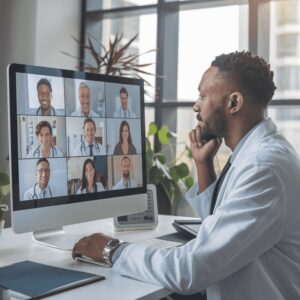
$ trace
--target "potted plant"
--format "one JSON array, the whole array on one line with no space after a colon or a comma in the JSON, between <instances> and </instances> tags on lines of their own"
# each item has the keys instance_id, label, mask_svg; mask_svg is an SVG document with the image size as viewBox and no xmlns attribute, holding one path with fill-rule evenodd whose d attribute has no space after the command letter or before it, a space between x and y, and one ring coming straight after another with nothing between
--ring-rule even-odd
<instances>
[{"instance_id":1,"label":"potted plant","mask_svg":"<svg viewBox=\"0 0 300 300\"><path fill-rule=\"evenodd\" d=\"M177 145L171 142L171 137L175 135L171 132L170 132L166 124L159 129L156 124L153 122L149 124L148 134L146 138L146 153L147 175L147 181L157 186L158 207L159 213L166 214L175 214L178 205L183 198L183 193L189 189L194 183L193 177L190 176L190 172L187 163L179 161L182 156L186 155L189 160L192 156L190 148L186 145L180 156L176 157L174 151ZM156 135L159 141L163 146L161 151L155 153L151 145L150 138ZM168 152L173 152L171 156L176 158L168 161L165 154Z\"/></svg>"},{"instance_id":2,"label":"potted plant","mask_svg":"<svg viewBox=\"0 0 300 300\"><path fill-rule=\"evenodd\" d=\"M141 64L137 61L140 57L148 53L157 51L157 49L152 49L144 53L138 54L139 53L134 54L129 52L130 47L134 41L136 41L138 34L134 35L131 39L125 40L122 34L117 33L114 38L110 39L108 47L107 49L105 45L95 38L88 34L87 40L87 44L82 45L80 41L74 37L72 38L87 51L88 51L93 59L94 63L93 65L83 60L82 65L83 70L87 72L118 76L131 77L144 80L145 84L150 87L152 85L142 76L145 75L159 76L149 72L145 69L154 63L147 63ZM80 61L80 58L69 53L63 51L63 54L70 56ZM149 92L145 88L145 94L151 96ZM81 69L78 65L77 69Z\"/></svg>"},{"instance_id":3,"label":"potted plant","mask_svg":"<svg viewBox=\"0 0 300 300\"><path fill-rule=\"evenodd\" d=\"M4 226L4 224L3 213L8 210L8 208L7 204L4 203L4 197L9 193L10 189L10 183L9 176L4 172L0 171L0 234L1 232L1 231Z\"/></svg>"}]
</instances>

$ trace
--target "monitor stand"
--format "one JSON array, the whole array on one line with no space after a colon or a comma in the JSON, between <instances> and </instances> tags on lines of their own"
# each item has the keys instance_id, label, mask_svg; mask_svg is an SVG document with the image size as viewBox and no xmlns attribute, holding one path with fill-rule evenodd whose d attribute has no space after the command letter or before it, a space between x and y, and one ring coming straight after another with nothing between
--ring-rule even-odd
<instances>
[{"instance_id":1,"label":"monitor stand","mask_svg":"<svg viewBox=\"0 0 300 300\"><path fill-rule=\"evenodd\" d=\"M42 245L49 247L56 248L61 250L70 251L72 250L75 243L81 238L82 238L82 235L73 234L68 232L68 234L62 227L58 228L56 228L48 230L34 231L32 234L32 239L36 242Z\"/></svg>"}]
</instances>

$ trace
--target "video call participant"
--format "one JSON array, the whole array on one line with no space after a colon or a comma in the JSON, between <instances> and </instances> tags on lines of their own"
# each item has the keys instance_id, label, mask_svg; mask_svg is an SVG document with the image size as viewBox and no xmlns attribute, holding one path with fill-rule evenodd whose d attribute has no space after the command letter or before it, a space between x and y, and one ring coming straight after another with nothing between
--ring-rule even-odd
<instances>
[{"instance_id":1,"label":"video call participant","mask_svg":"<svg viewBox=\"0 0 300 300\"><path fill-rule=\"evenodd\" d=\"M124 156L122 160L122 177L118 183L112 187L112 190L125 189L129 188L133 188L137 187L137 184L135 180L130 178L131 166L131 162L128 156Z\"/></svg>"},{"instance_id":2,"label":"video call participant","mask_svg":"<svg viewBox=\"0 0 300 300\"><path fill-rule=\"evenodd\" d=\"M246 51L218 55L203 75L198 87L199 96L193 107L198 121L197 126L189 133L190 145L198 176L195 185L186 193L186 198L203 221L196 237L184 245L167 250L154 248L136 244L121 244L117 249L118 241L114 241L114 250L108 251L111 238L101 234L95 234L80 240L73 249L73 256L85 255L100 261L111 258L115 274L162 286L168 289L186 295L206 290L208 300L271 299L299 299L300 291L299 271L300 261L300 200L300 158L296 151L280 133L272 120L266 116L267 108L275 92L274 75L265 59ZM214 160L223 139L231 150L232 154L225 169L217 179L215 172Z\"/></svg>"},{"instance_id":3,"label":"video call participant","mask_svg":"<svg viewBox=\"0 0 300 300\"><path fill-rule=\"evenodd\" d=\"M52 93L52 89L51 84L48 79L44 78L43 78L38 81L37 86L37 90L38 98L40 105L36 112L36 115L49 116L54 116L56 115L56 111L54 107L52 105L51 107Z\"/></svg>"},{"instance_id":4,"label":"video call participant","mask_svg":"<svg viewBox=\"0 0 300 300\"><path fill-rule=\"evenodd\" d=\"M119 132L119 142L116 144L113 155L129 155L136 154L136 149L132 142L131 134L130 131L130 127L127 121L122 121L120 125Z\"/></svg>"},{"instance_id":5,"label":"video call participant","mask_svg":"<svg viewBox=\"0 0 300 300\"><path fill-rule=\"evenodd\" d=\"M101 182L96 182L96 170L95 165L92 159L86 159L83 165L82 174L82 183L81 187L77 190L77 194L84 194L88 193L104 191L105 190Z\"/></svg>"},{"instance_id":6,"label":"video call participant","mask_svg":"<svg viewBox=\"0 0 300 300\"><path fill-rule=\"evenodd\" d=\"M81 82L79 86L79 96L80 106L76 111L71 114L71 116L94 117L99 117L99 115L91 109L90 96L90 89L86 82Z\"/></svg>"},{"instance_id":7,"label":"video call participant","mask_svg":"<svg viewBox=\"0 0 300 300\"><path fill-rule=\"evenodd\" d=\"M50 158L57 157L63 157L63 155L62 151L52 144L53 141L52 136L52 128L49 122L47 121L41 121L36 125L36 129L35 133L37 137L39 144L38 146L31 150L29 154L28 153L27 158L40 158L44 157L47 158L52 157Z\"/></svg>"},{"instance_id":8,"label":"video call participant","mask_svg":"<svg viewBox=\"0 0 300 300\"><path fill-rule=\"evenodd\" d=\"M86 118L83 125L84 139L81 143L77 145L74 152L75 154L73 155L84 156L94 156L105 155L106 151L104 146L96 142L95 138L96 132L96 126L94 120L90 118Z\"/></svg>"},{"instance_id":9,"label":"video call participant","mask_svg":"<svg viewBox=\"0 0 300 300\"><path fill-rule=\"evenodd\" d=\"M135 113L128 108L128 93L125 87L122 87L120 90L120 104L121 104L120 108L115 111L113 117L118 118L136 118L136 117Z\"/></svg>"},{"instance_id":10,"label":"video call participant","mask_svg":"<svg viewBox=\"0 0 300 300\"><path fill-rule=\"evenodd\" d=\"M37 182L30 188L26 191L25 191L24 195L23 200L33 200L38 199L49 198L53 196L51 188L48 183L50 178L50 166L49 161L45 158L41 158L37 161L36 166L36 174Z\"/></svg>"}]
</instances>

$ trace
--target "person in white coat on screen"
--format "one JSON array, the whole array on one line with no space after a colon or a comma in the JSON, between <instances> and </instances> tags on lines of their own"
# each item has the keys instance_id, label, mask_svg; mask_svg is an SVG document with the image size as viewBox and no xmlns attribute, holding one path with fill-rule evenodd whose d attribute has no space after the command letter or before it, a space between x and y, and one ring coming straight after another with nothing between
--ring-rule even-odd
<instances>
[{"instance_id":1,"label":"person in white coat on screen","mask_svg":"<svg viewBox=\"0 0 300 300\"><path fill-rule=\"evenodd\" d=\"M38 145L34 146L27 156L27 158L38 158L47 157L45 158L63 157L63 153L60 149L53 145L53 141L52 128L49 122L44 120L45 121L40 121L36 126L36 131L35 131L37 139L38 139Z\"/></svg>"},{"instance_id":2,"label":"person in white coat on screen","mask_svg":"<svg viewBox=\"0 0 300 300\"><path fill-rule=\"evenodd\" d=\"M50 165L49 161L45 158L41 158L37 161L36 166L36 182L32 187L25 191L23 198L23 200L34 200L48 198L52 198L54 194L52 189L49 184L51 170L50 169Z\"/></svg>"},{"instance_id":3,"label":"person in white coat on screen","mask_svg":"<svg viewBox=\"0 0 300 300\"><path fill-rule=\"evenodd\" d=\"M73 155L80 156L94 156L105 155L106 153L105 146L104 146L96 141L95 137L96 133L96 126L95 121L91 118L86 118L84 121L83 126L84 138L82 142L76 146L74 150Z\"/></svg>"},{"instance_id":4,"label":"person in white coat on screen","mask_svg":"<svg viewBox=\"0 0 300 300\"><path fill-rule=\"evenodd\" d=\"M76 243L73 249L73 256L86 255L100 261L109 259L112 263L114 272L140 280L160 285L180 294L192 294L206 289L208 300L260 300L299 299L300 291L300 200L300 159L296 152L286 139L279 134L273 121L266 117L266 110L276 88L273 79L273 73L265 60L248 52L241 51L217 56L203 76L199 85L199 97L193 107L199 123L189 134L192 153L197 169L198 181L185 196L203 221L197 236L183 246L169 250L157 249L135 244L118 244L115 240L113 250L103 254L104 247L111 244L111 237L101 234L93 235ZM213 160L220 146L223 137L227 146L233 151L226 169L228 173L217 178L214 168Z\"/></svg>"},{"instance_id":5,"label":"person in white coat on screen","mask_svg":"<svg viewBox=\"0 0 300 300\"><path fill-rule=\"evenodd\" d=\"M89 158L84 161L82 172L82 174L81 185L77 191L77 194L85 194L89 193L100 192L105 190L101 182L97 182L96 179L97 179L96 168L93 160Z\"/></svg>"},{"instance_id":6,"label":"person in white coat on screen","mask_svg":"<svg viewBox=\"0 0 300 300\"><path fill-rule=\"evenodd\" d=\"M79 97L80 107L74 111L71 115L72 116L91 117L99 117L99 115L91 109L90 94L90 89L86 82L81 82L79 85Z\"/></svg>"},{"instance_id":7,"label":"person in white coat on screen","mask_svg":"<svg viewBox=\"0 0 300 300\"><path fill-rule=\"evenodd\" d=\"M131 162L129 157L128 156L124 156L122 159L122 177L112 188L112 190L125 189L138 187L136 181L132 178L131 177Z\"/></svg>"},{"instance_id":8,"label":"person in white coat on screen","mask_svg":"<svg viewBox=\"0 0 300 300\"><path fill-rule=\"evenodd\" d=\"M121 87L119 94L120 94L120 106L114 113L113 117L116 118L121 118L125 119L132 118L136 118L136 114L131 110L129 109L128 104L128 93L126 88L125 87Z\"/></svg>"}]
</instances>

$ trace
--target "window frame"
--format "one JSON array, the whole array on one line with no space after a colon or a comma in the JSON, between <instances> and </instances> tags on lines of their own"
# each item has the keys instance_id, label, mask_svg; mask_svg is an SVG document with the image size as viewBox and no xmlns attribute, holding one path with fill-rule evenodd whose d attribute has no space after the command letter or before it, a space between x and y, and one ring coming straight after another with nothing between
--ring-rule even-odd
<instances>
[{"instance_id":1,"label":"window frame","mask_svg":"<svg viewBox=\"0 0 300 300\"><path fill-rule=\"evenodd\" d=\"M149 107L154 108L154 121L159 127L163 125L168 125L170 129L175 132L177 123L177 108L192 107L195 101L177 101L177 69L176 69L178 58L179 12L182 10L234 5L248 4L249 17L248 32L248 50L262 56L268 61L269 59L270 41L264 37L270 36L270 2L275 0L194 0L181 1L158 0L156 4L130 6L90 11L86 10L88 0L82 0L81 34L80 37L81 42L80 51L80 68L82 69L85 55L84 48L84 42L86 38L86 26L88 21L100 22L106 18L125 16L135 16L143 14L156 12L157 16L157 44L156 46L159 50L156 55L156 74L163 74L169 78L167 82L158 76L155 81L155 88L157 92L156 98L154 102L145 102L145 107ZM300 106L300 99L277 99L271 101L270 106ZM161 146L156 139L154 142L154 150L159 151ZM171 26L173 34L167 31ZM174 65L171 73L169 65Z\"/></svg>"}]
</instances>

